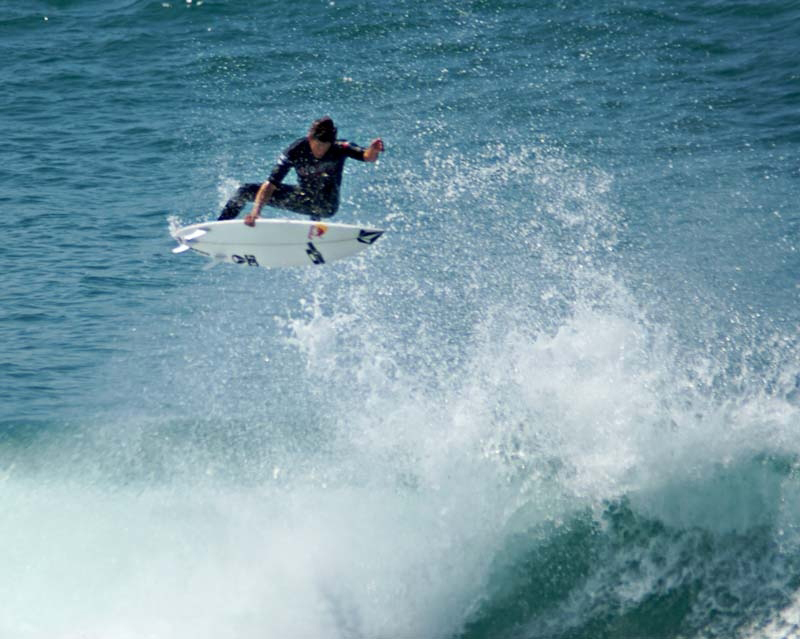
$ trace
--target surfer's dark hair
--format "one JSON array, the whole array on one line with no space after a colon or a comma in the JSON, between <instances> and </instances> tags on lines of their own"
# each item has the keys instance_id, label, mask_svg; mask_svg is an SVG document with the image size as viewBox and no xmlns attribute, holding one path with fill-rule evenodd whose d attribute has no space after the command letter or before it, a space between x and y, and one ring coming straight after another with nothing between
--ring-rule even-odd
<instances>
[{"instance_id":1,"label":"surfer's dark hair","mask_svg":"<svg viewBox=\"0 0 800 639\"><path fill-rule=\"evenodd\" d=\"M331 143L335 141L337 133L337 130L332 119L328 115L314 121L310 127L309 134L315 139L321 142L327 142Z\"/></svg>"}]
</instances>

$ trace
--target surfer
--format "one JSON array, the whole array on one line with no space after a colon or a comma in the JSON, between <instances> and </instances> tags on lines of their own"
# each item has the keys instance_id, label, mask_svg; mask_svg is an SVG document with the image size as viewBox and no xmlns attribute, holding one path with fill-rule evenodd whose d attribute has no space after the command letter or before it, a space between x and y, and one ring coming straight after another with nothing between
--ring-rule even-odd
<instances>
[{"instance_id":1,"label":"surfer","mask_svg":"<svg viewBox=\"0 0 800 639\"><path fill-rule=\"evenodd\" d=\"M349 142L336 139L337 130L332 119L326 116L313 122L306 137L297 140L284 150L266 182L243 184L226 204L218 219L225 220L236 218L247 202L254 201L253 209L244 219L245 224L253 227L263 207L267 205L311 216L312 220L330 217L338 211L340 188L344 164L347 158L374 163L384 148L381 138L373 140L369 147L365 149ZM287 185L282 182L291 169L295 169L298 179L298 185Z\"/></svg>"}]
</instances>

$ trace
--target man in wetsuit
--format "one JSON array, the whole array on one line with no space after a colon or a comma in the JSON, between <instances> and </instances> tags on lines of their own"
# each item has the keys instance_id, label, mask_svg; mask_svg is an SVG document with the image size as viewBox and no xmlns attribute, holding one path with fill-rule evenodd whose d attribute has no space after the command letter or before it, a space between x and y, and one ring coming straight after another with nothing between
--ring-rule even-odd
<instances>
[{"instance_id":1,"label":"man in wetsuit","mask_svg":"<svg viewBox=\"0 0 800 639\"><path fill-rule=\"evenodd\" d=\"M344 164L347 158L374 163L384 148L381 139L374 139L367 149L336 138L337 130L331 118L327 116L313 122L306 137L296 140L282 153L269 178L263 184L253 183L243 185L227 203L218 219L225 220L236 218L247 202L254 201L253 209L245 218L245 225L254 226L263 206L267 205L308 215L314 220L334 215L338 209L340 188ZM297 185L283 185L283 179L293 167L299 180Z\"/></svg>"}]
</instances>

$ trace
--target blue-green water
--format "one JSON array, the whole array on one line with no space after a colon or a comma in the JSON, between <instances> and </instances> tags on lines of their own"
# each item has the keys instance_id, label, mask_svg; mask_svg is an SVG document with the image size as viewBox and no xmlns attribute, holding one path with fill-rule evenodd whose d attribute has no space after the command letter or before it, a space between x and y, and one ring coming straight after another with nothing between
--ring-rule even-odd
<instances>
[{"instance_id":1,"label":"blue-green water","mask_svg":"<svg viewBox=\"0 0 800 639\"><path fill-rule=\"evenodd\" d=\"M0 261L0 636L12 638L537 638L800 637L800 70L800 4L790 0L568 1L248 2L244 0L9 0L0 5L0 206L4 228ZM339 221L387 228L387 236L360 257L319 268L266 270L225 265L206 271L199 255L172 255L168 225L212 219L239 183L264 179L278 153L323 113L335 117L341 135L362 145L381 135L387 149L378 165L347 164Z\"/></svg>"}]
</instances>

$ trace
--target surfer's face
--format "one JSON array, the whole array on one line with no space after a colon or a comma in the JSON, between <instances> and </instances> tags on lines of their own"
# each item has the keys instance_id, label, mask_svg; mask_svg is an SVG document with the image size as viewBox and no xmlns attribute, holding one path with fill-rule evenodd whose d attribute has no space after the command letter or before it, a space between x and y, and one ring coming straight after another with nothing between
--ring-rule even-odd
<instances>
[{"instance_id":1,"label":"surfer's face","mask_svg":"<svg viewBox=\"0 0 800 639\"><path fill-rule=\"evenodd\" d=\"M333 145L329 142L324 142L320 141L315 138L309 136L309 141L311 148L313 154L315 158L319 159L323 157Z\"/></svg>"}]
</instances>

